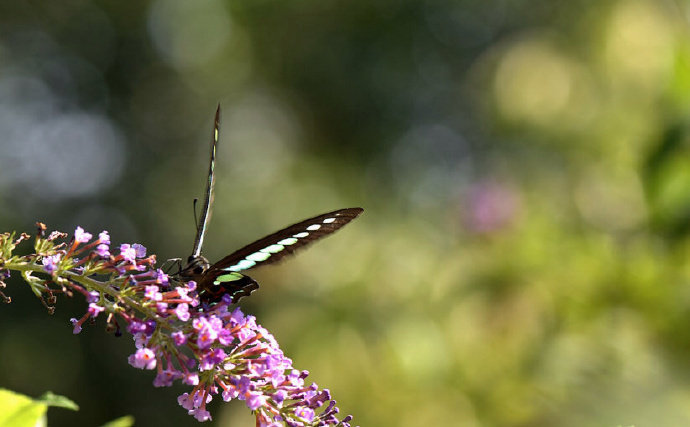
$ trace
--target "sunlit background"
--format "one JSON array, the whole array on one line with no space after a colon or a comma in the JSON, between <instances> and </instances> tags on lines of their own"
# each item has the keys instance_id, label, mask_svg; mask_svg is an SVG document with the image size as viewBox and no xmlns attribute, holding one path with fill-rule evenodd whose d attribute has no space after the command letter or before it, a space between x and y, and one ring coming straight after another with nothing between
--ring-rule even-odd
<instances>
[{"instance_id":1,"label":"sunlit background","mask_svg":"<svg viewBox=\"0 0 690 427\"><path fill-rule=\"evenodd\" d=\"M194 238L193 199L202 196L213 115L217 102L223 106L216 203L204 254L213 261L253 240L306 217L342 207L364 206L364 215L337 234L283 264L252 273L263 287L241 306L274 333L294 364L335 396L342 411L363 426L690 426L690 3L683 0L478 1L405 0L397 1L156 0L150 1L0 1L0 231L33 231L35 220L70 233L78 224L93 232L109 229L114 243L140 242L161 259L189 256ZM134 343L104 333L102 320L75 337L68 319L85 311L83 299L61 300L53 317L15 276L6 290L15 302L0 306L0 386L35 396L47 390L73 398L81 411L49 410L50 426L97 425L130 413L140 425L197 426L175 400L186 388L154 389L152 373L133 369L125 361ZM216 427L254 425L245 405L215 403L211 407Z\"/></svg>"}]
</instances>

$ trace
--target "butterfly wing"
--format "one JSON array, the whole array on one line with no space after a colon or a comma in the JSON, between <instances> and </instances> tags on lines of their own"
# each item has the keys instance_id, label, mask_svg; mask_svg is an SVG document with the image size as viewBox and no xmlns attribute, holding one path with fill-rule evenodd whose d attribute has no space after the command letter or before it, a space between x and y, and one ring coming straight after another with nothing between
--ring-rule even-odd
<instances>
[{"instance_id":1,"label":"butterfly wing","mask_svg":"<svg viewBox=\"0 0 690 427\"><path fill-rule=\"evenodd\" d=\"M259 288L258 283L250 277L236 272L225 272L219 275L208 274L204 275L200 287L199 298L209 303L219 302L222 298L226 294L231 296L233 304L238 302L240 298L248 296L255 290Z\"/></svg>"},{"instance_id":2,"label":"butterfly wing","mask_svg":"<svg viewBox=\"0 0 690 427\"><path fill-rule=\"evenodd\" d=\"M211 266L206 274L212 277L219 277L226 272L238 272L277 262L315 241L333 233L357 217L363 212L363 208L346 208L323 214L300 222L285 228L250 244L232 253Z\"/></svg>"},{"instance_id":3,"label":"butterfly wing","mask_svg":"<svg viewBox=\"0 0 690 427\"><path fill-rule=\"evenodd\" d=\"M214 168L220 128L220 103L215 114L213 133L212 133L209 165L209 169L205 194L204 203L202 207L201 216L197 225L197 233L195 239L193 251L190 259L200 257L204 238L210 219L211 213L211 209L213 202L213 192L216 178Z\"/></svg>"}]
</instances>

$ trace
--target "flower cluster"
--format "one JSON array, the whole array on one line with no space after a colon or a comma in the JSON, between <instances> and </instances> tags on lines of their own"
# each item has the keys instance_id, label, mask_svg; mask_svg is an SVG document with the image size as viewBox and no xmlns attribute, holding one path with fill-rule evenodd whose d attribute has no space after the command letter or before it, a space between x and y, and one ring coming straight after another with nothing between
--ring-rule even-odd
<instances>
[{"instance_id":1,"label":"flower cluster","mask_svg":"<svg viewBox=\"0 0 690 427\"><path fill-rule=\"evenodd\" d=\"M225 401L236 399L243 400L256 417L257 426L350 426L351 415L339 420L336 416L338 410L327 389L319 390L316 385L305 382L309 372L294 369L291 360L285 356L272 334L256 323L255 317L244 315L239 308L230 309L232 298L226 294L220 302L210 305L199 301L196 283L182 281L155 267L155 256L146 256L146 248L138 244L123 244L113 251L108 233L104 230L94 242L93 236L78 227L69 243L56 243L67 236L63 233L53 233L44 239L45 226L40 224L34 254L20 257L11 255L14 247L29 236L23 235L16 240L12 234L0 234L0 286L11 270L18 270L47 306L55 301L54 293L82 293L88 303L88 309L80 319L71 319L74 333L79 333L87 320L105 312L109 329L121 334L120 321L134 338L136 350L128 359L133 367L158 371L153 383L155 387L171 386L176 379L193 388L179 397L177 402L199 421L211 420L211 415L205 406L218 394Z\"/></svg>"}]
</instances>

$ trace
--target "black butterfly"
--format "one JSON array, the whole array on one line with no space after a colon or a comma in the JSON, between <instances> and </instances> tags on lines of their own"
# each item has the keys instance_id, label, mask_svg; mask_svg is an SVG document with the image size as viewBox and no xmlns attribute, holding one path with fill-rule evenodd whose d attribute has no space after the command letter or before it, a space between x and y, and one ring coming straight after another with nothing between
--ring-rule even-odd
<instances>
[{"instance_id":1,"label":"black butterfly","mask_svg":"<svg viewBox=\"0 0 690 427\"><path fill-rule=\"evenodd\" d=\"M244 296L248 296L260 286L256 281L240 272L279 261L313 242L338 230L363 212L362 208L346 208L323 214L300 222L285 228L252 243L232 253L212 265L201 254L204 237L209 223L215 180L214 168L220 121L220 106L217 107L212 138L208 178L202 214L197 224L197 231L193 251L186 266L179 271L176 276L183 281L193 280L197 282L200 297L203 302L210 303L219 302L223 295L230 294L233 304Z\"/></svg>"}]
</instances>

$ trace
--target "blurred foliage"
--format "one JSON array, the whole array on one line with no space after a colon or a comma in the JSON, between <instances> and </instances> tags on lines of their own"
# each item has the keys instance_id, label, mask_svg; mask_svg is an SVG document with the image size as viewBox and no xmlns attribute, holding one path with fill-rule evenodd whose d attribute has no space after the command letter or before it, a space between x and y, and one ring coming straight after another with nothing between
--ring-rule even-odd
<instances>
[{"instance_id":1,"label":"blurred foliage","mask_svg":"<svg viewBox=\"0 0 690 427\"><path fill-rule=\"evenodd\" d=\"M336 236L282 265L252 273L263 287L242 306L278 337L286 352L363 425L564 426L638 425L673 426L690 424L690 137L690 3L681 0L475 1L410 0L373 2L173 0L122 2L72 0L0 2L0 229L30 231L36 219L69 232L78 224L94 232L108 228L114 241L143 243L161 258L188 256L194 233L191 199L201 196L213 110L220 100L223 110L216 205L204 253L213 260L277 228L332 208L362 205L366 214ZM47 388L75 399L82 411L55 413L50 425L94 425L130 413L143 425L197 425L175 402L180 389L152 389L152 378L125 363L133 345L104 334L98 324L73 337L68 319L86 309L82 300L62 302L52 319L17 279L7 287L15 302L0 308L0 385L34 396ZM252 422L242 404L214 405L214 425L248 425Z\"/></svg>"},{"instance_id":2,"label":"blurred foliage","mask_svg":"<svg viewBox=\"0 0 690 427\"><path fill-rule=\"evenodd\" d=\"M49 407L58 407L75 411L79 409L75 403L63 396L56 395L50 392L46 393L38 399L33 399L27 396L4 389L0 389L0 424L6 427L39 427L47 425L47 421L46 412Z\"/></svg>"}]
</instances>

